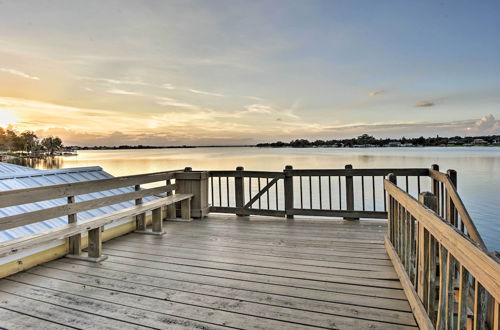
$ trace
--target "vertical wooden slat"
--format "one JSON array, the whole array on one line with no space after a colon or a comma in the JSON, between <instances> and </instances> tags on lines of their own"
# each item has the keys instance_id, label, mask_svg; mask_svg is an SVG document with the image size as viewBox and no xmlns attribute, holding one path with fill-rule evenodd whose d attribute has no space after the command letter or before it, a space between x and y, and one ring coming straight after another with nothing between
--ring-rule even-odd
<instances>
[{"instance_id":1,"label":"vertical wooden slat","mask_svg":"<svg viewBox=\"0 0 500 330\"><path fill-rule=\"evenodd\" d=\"M299 176L300 190L300 201L301 209L305 208L303 206L303 181L302 176Z\"/></svg>"},{"instance_id":2,"label":"vertical wooden slat","mask_svg":"<svg viewBox=\"0 0 500 330\"><path fill-rule=\"evenodd\" d=\"M429 262L429 282L428 289L429 287L428 296L428 310L429 316L432 321L436 321L436 271L437 243L434 237L430 234L429 254L428 258Z\"/></svg>"},{"instance_id":3,"label":"vertical wooden slat","mask_svg":"<svg viewBox=\"0 0 500 330\"><path fill-rule=\"evenodd\" d=\"M214 181L213 176L210 177L211 181L211 205L214 206Z\"/></svg>"},{"instance_id":4,"label":"vertical wooden slat","mask_svg":"<svg viewBox=\"0 0 500 330\"><path fill-rule=\"evenodd\" d=\"M364 180L364 176L361 176L361 183L362 199L362 210L365 211L365 195Z\"/></svg>"},{"instance_id":5,"label":"vertical wooden slat","mask_svg":"<svg viewBox=\"0 0 500 330\"><path fill-rule=\"evenodd\" d=\"M354 189L353 176L351 175L347 175L345 176L346 184L346 207L348 211L353 211L354 209ZM348 164L349 165L345 165L345 170L348 171L352 169L352 165Z\"/></svg>"},{"instance_id":6,"label":"vertical wooden slat","mask_svg":"<svg viewBox=\"0 0 500 330\"><path fill-rule=\"evenodd\" d=\"M338 182L339 198L339 210L342 210L342 195L341 182L341 178L342 177L338 176Z\"/></svg>"},{"instance_id":7,"label":"vertical wooden slat","mask_svg":"<svg viewBox=\"0 0 500 330\"><path fill-rule=\"evenodd\" d=\"M329 189L328 187L329 193L329 209L332 210L332 193L331 180L331 176L328 176L328 185Z\"/></svg>"},{"instance_id":8,"label":"vertical wooden slat","mask_svg":"<svg viewBox=\"0 0 500 330\"><path fill-rule=\"evenodd\" d=\"M446 313L442 316L446 317L446 321L445 323L447 329L454 329L453 325L454 311L454 289L455 267L455 262L453 257L448 250L447 261L447 277L446 281L447 285L447 296L445 309Z\"/></svg>"},{"instance_id":9,"label":"vertical wooden slat","mask_svg":"<svg viewBox=\"0 0 500 330\"><path fill-rule=\"evenodd\" d=\"M222 203L222 177L219 177L218 180L218 184L219 200L219 206L221 206L221 208L223 204Z\"/></svg>"},{"instance_id":10,"label":"vertical wooden slat","mask_svg":"<svg viewBox=\"0 0 500 330\"><path fill-rule=\"evenodd\" d=\"M261 189L261 178L257 178L258 182L258 193L260 193ZM258 199L258 203L259 209L263 208L261 206L261 197L260 195Z\"/></svg>"},{"instance_id":11,"label":"vertical wooden slat","mask_svg":"<svg viewBox=\"0 0 500 330\"><path fill-rule=\"evenodd\" d=\"M373 206L373 211L376 211L376 198L375 181L375 176L372 176L372 190Z\"/></svg>"},{"instance_id":12,"label":"vertical wooden slat","mask_svg":"<svg viewBox=\"0 0 500 330\"><path fill-rule=\"evenodd\" d=\"M322 187L321 176L318 176L319 190L319 204L321 210L322 208Z\"/></svg>"},{"instance_id":13,"label":"vertical wooden slat","mask_svg":"<svg viewBox=\"0 0 500 330\"><path fill-rule=\"evenodd\" d=\"M80 255L81 253L81 234L76 234L68 238L68 241L69 249L68 253L74 255ZM69 224L78 222L77 221L77 214L69 214L68 217L68 222ZM74 203L75 201L75 196L69 196L67 199L68 204Z\"/></svg>"},{"instance_id":14,"label":"vertical wooden slat","mask_svg":"<svg viewBox=\"0 0 500 330\"><path fill-rule=\"evenodd\" d=\"M227 198L226 204L229 208L230 205L230 192L229 181L229 177L226 177L226 200Z\"/></svg>"},{"instance_id":15,"label":"vertical wooden slat","mask_svg":"<svg viewBox=\"0 0 500 330\"><path fill-rule=\"evenodd\" d=\"M493 314L493 325L492 329L496 330L500 330L500 302L497 300L494 301Z\"/></svg>"},{"instance_id":16,"label":"vertical wooden slat","mask_svg":"<svg viewBox=\"0 0 500 330\"><path fill-rule=\"evenodd\" d=\"M409 213L410 229L410 272L409 274L412 281L415 286L417 283L417 274L416 269L417 265L416 264L417 255L416 248L417 250L418 237L416 231L416 225L415 218L410 214Z\"/></svg>"},{"instance_id":17,"label":"vertical wooden slat","mask_svg":"<svg viewBox=\"0 0 500 330\"><path fill-rule=\"evenodd\" d=\"M468 304L469 290L469 272L461 264L460 269L460 281L459 286L458 309L458 314L457 319L458 325L458 329L466 329L467 323Z\"/></svg>"},{"instance_id":18,"label":"vertical wooden slat","mask_svg":"<svg viewBox=\"0 0 500 330\"><path fill-rule=\"evenodd\" d=\"M419 176L417 176L417 193L420 194L421 192L421 177Z\"/></svg>"},{"instance_id":19,"label":"vertical wooden slat","mask_svg":"<svg viewBox=\"0 0 500 330\"><path fill-rule=\"evenodd\" d=\"M310 209L313 209L313 199L312 182L312 178L313 177L309 176L309 197Z\"/></svg>"},{"instance_id":20,"label":"vertical wooden slat","mask_svg":"<svg viewBox=\"0 0 500 330\"><path fill-rule=\"evenodd\" d=\"M447 286L448 258L448 252L443 245L439 244L439 275L439 288L438 311L436 325L436 330L442 330L447 329L446 326L447 315L446 310L448 294L447 295L448 284Z\"/></svg>"},{"instance_id":21,"label":"vertical wooden slat","mask_svg":"<svg viewBox=\"0 0 500 330\"><path fill-rule=\"evenodd\" d=\"M270 197L269 195L270 191L269 188L266 192L266 202L267 208L269 211L270 207L269 205L270 203ZM269 183L269 178L266 178L266 187Z\"/></svg>"},{"instance_id":22,"label":"vertical wooden slat","mask_svg":"<svg viewBox=\"0 0 500 330\"><path fill-rule=\"evenodd\" d=\"M147 230L146 229L145 214L143 213L136 216L136 230L141 231ZM143 202L142 198L139 198L135 200L135 205L141 205ZM140 189L140 185L135 185L134 189L135 191L139 191Z\"/></svg>"},{"instance_id":23,"label":"vertical wooden slat","mask_svg":"<svg viewBox=\"0 0 500 330\"><path fill-rule=\"evenodd\" d=\"M275 198L276 210L280 209L279 208L279 204L278 201L279 197L279 193L278 189L279 185L278 186L279 181L277 181L275 185Z\"/></svg>"},{"instance_id":24,"label":"vertical wooden slat","mask_svg":"<svg viewBox=\"0 0 500 330\"><path fill-rule=\"evenodd\" d=\"M409 191L409 180L408 176L405 176L405 189L408 194Z\"/></svg>"},{"instance_id":25,"label":"vertical wooden slat","mask_svg":"<svg viewBox=\"0 0 500 330\"><path fill-rule=\"evenodd\" d=\"M248 187L249 191L249 202L252 198L252 188L251 177L248 177L248 179L249 185L248 183L249 189ZM250 208L252 208L252 205L250 205Z\"/></svg>"},{"instance_id":26,"label":"vertical wooden slat","mask_svg":"<svg viewBox=\"0 0 500 330\"><path fill-rule=\"evenodd\" d=\"M177 216L176 211L177 213L175 204L168 204L166 208L167 212L166 217L170 218L171 219L175 219ZM213 198L213 176L212 179L212 206L214 202ZM171 184L171 180L169 178L166 182L167 186ZM167 191L167 196L170 196L174 193L170 191L168 193Z\"/></svg>"},{"instance_id":27,"label":"vertical wooden slat","mask_svg":"<svg viewBox=\"0 0 500 330\"><path fill-rule=\"evenodd\" d=\"M481 330L486 329L486 292L483 286L478 282L480 281L475 280L474 301L474 315L473 330Z\"/></svg>"}]
</instances>

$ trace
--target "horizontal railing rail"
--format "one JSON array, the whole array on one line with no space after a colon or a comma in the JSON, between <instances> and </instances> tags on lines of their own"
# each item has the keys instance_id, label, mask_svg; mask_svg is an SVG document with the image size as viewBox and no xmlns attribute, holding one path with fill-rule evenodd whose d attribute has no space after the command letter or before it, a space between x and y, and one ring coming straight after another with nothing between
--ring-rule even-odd
<instances>
[{"instance_id":1,"label":"horizontal railing rail","mask_svg":"<svg viewBox=\"0 0 500 330\"><path fill-rule=\"evenodd\" d=\"M490 257L478 242L473 241L455 226L439 214L439 199L430 192L420 194L418 201L396 185L396 176L390 175L389 180L385 180L384 186L388 196L389 213L388 234L386 238L386 247L401 281L420 327L427 329L499 329L500 278L500 266L497 261Z\"/></svg>"},{"instance_id":2,"label":"horizontal railing rail","mask_svg":"<svg viewBox=\"0 0 500 330\"><path fill-rule=\"evenodd\" d=\"M353 169L351 165L346 165L345 169L294 169L290 166L286 167L283 172L247 171L240 167L233 171L209 171L211 212L232 213L240 215L257 215L286 216L291 219L294 215L342 217L348 219L371 218L387 219L386 201L386 197L383 186L383 178L391 172L405 179L401 181L406 192L412 190L414 194L418 195L423 187L422 178L428 178L429 172L428 168L378 169Z\"/></svg>"},{"instance_id":3,"label":"horizontal railing rail","mask_svg":"<svg viewBox=\"0 0 500 330\"><path fill-rule=\"evenodd\" d=\"M457 191L457 173L453 170L449 170L445 173L439 172L439 165L432 165L432 166L428 173L432 180L431 186L432 192L437 198L437 213L458 229L477 243L484 249L486 249L485 244Z\"/></svg>"}]
</instances>

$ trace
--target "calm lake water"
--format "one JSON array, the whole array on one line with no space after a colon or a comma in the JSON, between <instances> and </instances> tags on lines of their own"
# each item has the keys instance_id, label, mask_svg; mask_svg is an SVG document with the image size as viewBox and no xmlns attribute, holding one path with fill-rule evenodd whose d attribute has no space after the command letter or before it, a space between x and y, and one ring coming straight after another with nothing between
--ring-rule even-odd
<instances>
[{"instance_id":1,"label":"calm lake water","mask_svg":"<svg viewBox=\"0 0 500 330\"><path fill-rule=\"evenodd\" d=\"M238 165L250 170L265 170L280 171L287 165L291 165L295 168L343 168L345 164L352 164L354 168L428 167L432 164L439 164L441 171L454 168L458 173L458 190L488 247L493 250L500 250L500 148L492 147L474 147L432 148L370 148L356 149L310 148L301 149L291 148L270 149L266 148L207 148L91 151L80 151L78 156L58 158L50 162L40 162L32 166L40 169L77 167L98 165L108 172L116 176L179 169L189 166L195 170L214 169L235 169Z\"/></svg>"}]
</instances>

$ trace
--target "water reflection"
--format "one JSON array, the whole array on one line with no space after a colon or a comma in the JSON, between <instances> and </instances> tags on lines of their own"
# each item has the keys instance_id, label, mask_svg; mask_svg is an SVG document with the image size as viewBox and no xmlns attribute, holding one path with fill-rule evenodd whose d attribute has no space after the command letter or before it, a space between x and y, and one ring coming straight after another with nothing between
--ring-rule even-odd
<instances>
[{"instance_id":1,"label":"water reflection","mask_svg":"<svg viewBox=\"0 0 500 330\"><path fill-rule=\"evenodd\" d=\"M64 167L64 158L60 157L48 157L44 158L19 158L8 160L8 162L18 165L39 169L58 169Z\"/></svg>"}]
</instances>

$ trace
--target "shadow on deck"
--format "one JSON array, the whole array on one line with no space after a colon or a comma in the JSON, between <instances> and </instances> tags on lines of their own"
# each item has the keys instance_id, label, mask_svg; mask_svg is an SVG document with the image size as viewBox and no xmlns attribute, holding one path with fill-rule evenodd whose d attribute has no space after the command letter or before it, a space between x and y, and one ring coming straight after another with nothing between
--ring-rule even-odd
<instances>
[{"instance_id":1,"label":"shadow on deck","mask_svg":"<svg viewBox=\"0 0 500 330\"><path fill-rule=\"evenodd\" d=\"M337 329L392 329L415 328L416 324L407 299L384 247L383 237L387 230L385 221L300 220L290 221L274 218L256 217L251 219L212 215L208 218L191 222L169 222L165 224L167 234L162 237L132 233L112 240L104 244L104 252L110 258L100 264L65 258L50 262L4 279L0 280L0 317L6 327L67 328L196 328L205 329L230 328L289 329L319 328Z\"/></svg>"}]
</instances>

